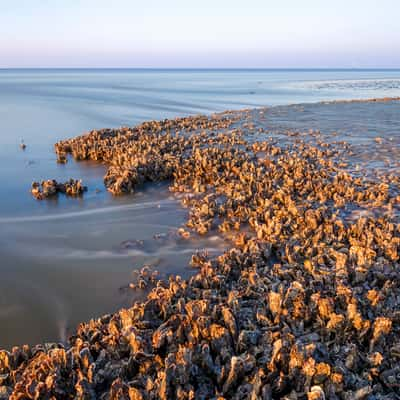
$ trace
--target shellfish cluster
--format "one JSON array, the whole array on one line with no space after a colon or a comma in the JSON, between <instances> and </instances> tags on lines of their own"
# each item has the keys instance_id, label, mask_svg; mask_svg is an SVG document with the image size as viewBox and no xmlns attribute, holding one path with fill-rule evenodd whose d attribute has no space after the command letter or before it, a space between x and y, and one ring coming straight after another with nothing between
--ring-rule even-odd
<instances>
[{"instance_id":1,"label":"shellfish cluster","mask_svg":"<svg viewBox=\"0 0 400 400\"><path fill-rule=\"evenodd\" d=\"M41 200L51 197L56 197L60 192L68 196L78 196L83 194L87 189L87 187L83 185L81 180L77 180L71 179L64 183L58 183L56 180L53 179L40 182L33 182L32 184L31 193L36 199Z\"/></svg>"},{"instance_id":2,"label":"shellfish cluster","mask_svg":"<svg viewBox=\"0 0 400 400\"><path fill-rule=\"evenodd\" d=\"M77 159L99 160L110 166L103 182L113 194L131 192L145 181L171 180L170 191L183 194L182 203L189 211L187 224L178 231L182 237L217 231L229 240L230 247L224 254L212 258L202 253L194 253L191 264L198 272L186 281L177 276L162 280L152 279L153 288L145 299L115 313L80 325L67 344L16 347L10 352L0 351L0 399L70 398L81 399L288 399L400 399L400 278L399 265L400 231L400 180L397 174L380 175L380 180L348 172L350 147L340 143L324 143L318 135L308 141L288 133L289 141L278 144L265 133L233 114L223 114L209 118L201 116L145 123L136 127L97 131L55 145L57 153L63 155L70 153Z\"/></svg>"}]
</instances>

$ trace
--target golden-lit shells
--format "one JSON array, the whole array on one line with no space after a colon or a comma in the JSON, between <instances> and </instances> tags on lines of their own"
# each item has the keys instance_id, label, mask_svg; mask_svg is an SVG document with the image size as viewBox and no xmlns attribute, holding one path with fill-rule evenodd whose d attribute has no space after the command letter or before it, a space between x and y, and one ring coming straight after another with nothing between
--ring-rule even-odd
<instances>
[{"instance_id":1,"label":"golden-lit shells","mask_svg":"<svg viewBox=\"0 0 400 400\"><path fill-rule=\"evenodd\" d=\"M75 158L102 161L109 167L103 182L112 194L130 193L145 182L170 181L170 191L183 194L182 204L188 208L188 221L176 233L185 239L220 231L230 247L222 254L212 258L204 250L193 254L190 264L197 269L191 278L172 277L162 280L148 268L142 269L130 287L147 289L146 298L129 308L80 325L63 352L37 346L31 349L16 348L10 353L0 352L0 384L16 398L62 398L201 399L212 398L255 399L261 398L328 399L394 398L399 396L400 361L399 267L400 225L398 217L400 180L397 174L363 177L353 175L347 157L351 149L348 143L324 143L322 132L286 132L286 144L267 137L264 129L252 122L253 112L228 113L209 117L201 116L146 122L135 127L94 131L82 136L55 144L58 158L64 161L69 153ZM58 184L53 180L44 185L36 184L31 188L35 196L54 195Z\"/></svg>"},{"instance_id":2,"label":"golden-lit shells","mask_svg":"<svg viewBox=\"0 0 400 400\"><path fill-rule=\"evenodd\" d=\"M307 394L307 400L324 400L326 399L325 394L323 390L320 386L313 386L309 392Z\"/></svg>"},{"instance_id":3,"label":"golden-lit shells","mask_svg":"<svg viewBox=\"0 0 400 400\"><path fill-rule=\"evenodd\" d=\"M61 164L67 163L67 154L64 152L59 152L57 155L57 162Z\"/></svg>"},{"instance_id":4,"label":"golden-lit shells","mask_svg":"<svg viewBox=\"0 0 400 400\"><path fill-rule=\"evenodd\" d=\"M182 228L180 228L178 229L178 233L182 238L186 239L189 239L190 237L190 232Z\"/></svg>"},{"instance_id":5,"label":"golden-lit shells","mask_svg":"<svg viewBox=\"0 0 400 400\"><path fill-rule=\"evenodd\" d=\"M86 190L87 192L87 187L82 184L82 181L78 180L71 179L64 183L59 183L55 180L50 180L42 181L41 183L37 182L32 182L31 193L36 199L41 200L48 198L57 196L59 192L69 196L78 196L82 195Z\"/></svg>"}]
</instances>

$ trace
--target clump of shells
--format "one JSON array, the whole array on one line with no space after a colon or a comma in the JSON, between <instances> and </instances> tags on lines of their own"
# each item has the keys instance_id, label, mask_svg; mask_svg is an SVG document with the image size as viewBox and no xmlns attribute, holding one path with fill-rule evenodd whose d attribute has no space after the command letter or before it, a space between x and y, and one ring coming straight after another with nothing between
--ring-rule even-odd
<instances>
[{"instance_id":1,"label":"clump of shells","mask_svg":"<svg viewBox=\"0 0 400 400\"><path fill-rule=\"evenodd\" d=\"M137 186L147 181L171 180L170 191L183 194L182 203L189 211L188 222L179 232L182 238L217 231L231 241L231 247L219 256L212 258L202 253L194 254L191 263L198 271L186 281L177 276L162 280L151 278L152 288L145 300L134 303L132 307L80 325L68 343L18 347L0 353L0 398L23 399L46 398L107 399L310 399L400 399L400 277L399 266L400 226L399 222L400 182L398 174L381 175L379 180L351 173L349 169L349 148L345 143L324 143L319 134L304 140L289 132L287 142L277 143L252 124L251 118L227 113L208 118L201 116L145 123L136 127L97 131L56 144L58 154L105 162L109 168L104 180L106 187L114 194L133 192Z\"/></svg>"},{"instance_id":2,"label":"clump of shells","mask_svg":"<svg viewBox=\"0 0 400 400\"><path fill-rule=\"evenodd\" d=\"M81 180L77 180L71 179L63 183L58 183L56 180L53 179L40 182L32 182L31 193L36 199L41 200L48 198L55 197L60 193L62 193L68 196L78 196L83 194L87 189L87 187L83 185Z\"/></svg>"}]
</instances>

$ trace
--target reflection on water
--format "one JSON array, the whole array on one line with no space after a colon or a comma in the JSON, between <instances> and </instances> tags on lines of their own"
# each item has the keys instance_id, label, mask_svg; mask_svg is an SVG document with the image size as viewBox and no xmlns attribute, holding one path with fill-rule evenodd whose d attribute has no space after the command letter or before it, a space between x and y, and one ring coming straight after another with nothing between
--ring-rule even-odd
<instances>
[{"instance_id":1,"label":"reflection on water","mask_svg":"<svg viewBox=\"0 0 400 400\"><path fill-rule=\"evenodd\" d=\"M104 190L103 177L106 169L105 165L89 162L72 162L62 165L56 163L52 144L63 138L74 136L90 129L135 124L147 119L158 119L202 112L222 111L226 109L345 98L398 96L399 71L155 71L10 71L0 71L0 118L2 122L0 139L0 348L25 343L61 340L80 322L129 305L135 297L134 291L120 289L132 280L134 271L148 263L164 274L177 273L186 276L192 272L186 267L191 255L196 249L207 248L211 252L221 252L225 245L221 239L210 237L199 240L179 241L173 233L184 220L186 212L168 192L166 185L148 187L132 196L113 197ZM400 115L398 103L384 104L349 104L284 106L268 109L259 122L275 132L287 129L304 130L317 129L358 145L357 160L382 168L398 168ZM28 193L32 181L50 178L64 181L71 177L82 180L90 188L83 198L72 199L61 196L57 200L37 201ZM379 152L374 151L373 137L384 137ZM23 152L19 146L22 138L27 146Z\"/></svg>"}]
</instances>

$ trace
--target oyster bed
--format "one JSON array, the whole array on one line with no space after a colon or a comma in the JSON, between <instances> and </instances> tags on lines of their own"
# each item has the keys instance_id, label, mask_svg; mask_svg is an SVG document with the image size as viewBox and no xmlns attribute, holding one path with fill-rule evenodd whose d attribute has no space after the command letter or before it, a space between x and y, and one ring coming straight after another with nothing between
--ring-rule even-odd
<instances>
[{"instance_id":1,"label":"oyster bed","mask_svg":"<svg viewBox=\"0 0 400 400\"><path fill-rule=\"evenodd\" d=\"M56 144L57 155L64 163L69 153L77 160L88 159L103 162L109 167L103 183L112 194L134 192L137 187L148 181L170 181L170 190L182 196L182 204L188 208L188 221L179 231L183 238L216 231L230 242L230 247L224 254L213 258L202 252L193 254L191 266L199 270L186 281L178 276L159 281L153 271L144 269L132 287L150 290L146 298L129 308L80 325L68 343L17 347L10 352L0 350L0 399L59 398L96 399L276 399L395 399L400 397L400 286L399 258L400 236L400 179L394 158L389 169L374 169L359 154L357 147L341 140L335 134L325 135L317 131L307 132L283 131L276 135L265 129L265 110L247 111L146 122L136 127L101 130ZM387 156L398 155L398 147L377 137L371 144Z\"/></svg>"}]
</instances>

